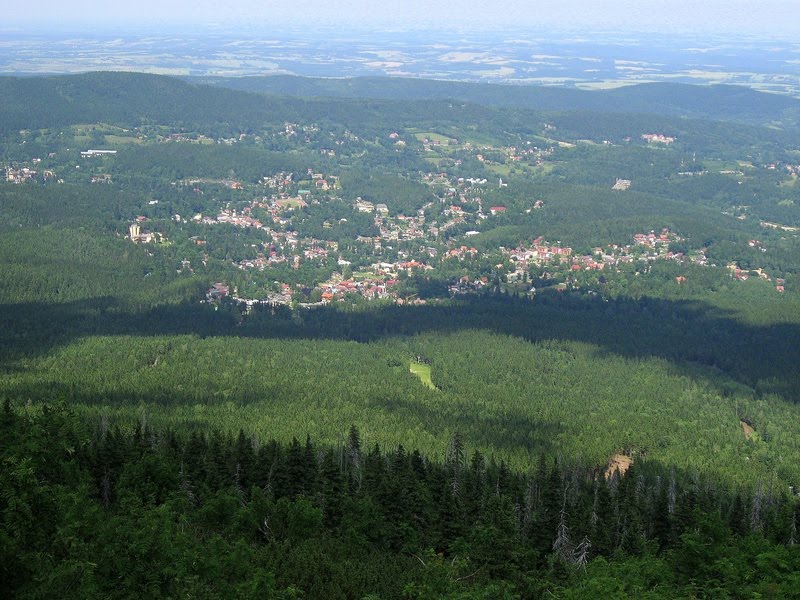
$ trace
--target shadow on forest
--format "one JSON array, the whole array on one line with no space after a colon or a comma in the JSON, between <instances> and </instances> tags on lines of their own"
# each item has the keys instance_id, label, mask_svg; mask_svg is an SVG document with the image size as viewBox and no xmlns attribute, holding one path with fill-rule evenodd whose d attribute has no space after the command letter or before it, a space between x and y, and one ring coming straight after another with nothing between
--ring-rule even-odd
<instances>
[{"instance_id":1,"label":"shadow on forest","mask_svg":"<svg viewBox=\"0 0 800 600\"><path fill-rule=\"evenodd\" d=\"M535 421L529 416L510 409L500 416L492 416L477 412L455 412L442 408L396 398L373 398L368 403L388 416L395 416L403 423L419 423L424 430L433 434L443 431L457 431L474 447L493 448L511 453L523 449L532 449L548 456L558 456L561 448L557 442L566 429L560 424L542 421ZM166 388L163 393L130 389L122 391L104 391L100 394L89 392L82 388L54 381L40 381L17 388L15 395L20 398L46 399L51 402L64 400L67 404L88 407L112 407L136 407L134 413L140 413L144 420L148 421L148 406L172 407L195 406L199 400L197 395L190 392ZM181 430L204 432L219 425L202 419L189 417L181 420ZM395 442L388 433L385 437L371 440L370 444L378 443L382 447L391 447ZM326 437L321 431L303 431L301 435L310 434L314 439ZM224 402L205 397L202 405L209 406ZM276 431L271 435L279 437L281 432Z\"/></svg>"},{"instance_id":2,"label":"shadow on forest","mask_svg":"<svg viewBox=\"0 0 800 600\"><path fill-rule=\"evenodd\" d=\"M592 343L605 351L629 358L659 357L670 361L677 373L708 379L725 395L743 390L741 384L760 394L772 393L792 402L800 401L800 326L796 324L754 325L740 322L730 313L697 301L674 301L645 298L640 300L622 299L608 301L555 295L533 301L503 296L466 298L449 304L414 306L386 306L364 310L347 311L328 307L291 312L287 307L258 308L245 317L237 305L212 306L191 303L134 309L108 296L69 303L25 303L0 305L0 371L9 372L20 369L20 359L44 355L81 337L93 335L131 335L146 336L180 334L266 338L329 339L367 342L384 338L435 332L446 333L475 328L534 341L553 339Z\"/></svg>"},{"instance_id":3,"label":"shadow on forest","mask_svg":"<svg viewBox=\"0 0 800 600\"><path fill-rule=\"evenodd\" d=\"M387 414L407 414L411 420L418 419L432 432L452 430L459 432L474 445L506 450L510 452L524 448L532 448L549 456L554 456L561 450L558 441L565 428L560 424L538 420L534 422L529 416L512 410L500 416L491 416L479 411L466 412L462 411L455 412L443 407L434 407L419 403L394 399L388 403L383 400L377 399L371 401L371 405L378 406Z\"/></svg>"}]
</instances>

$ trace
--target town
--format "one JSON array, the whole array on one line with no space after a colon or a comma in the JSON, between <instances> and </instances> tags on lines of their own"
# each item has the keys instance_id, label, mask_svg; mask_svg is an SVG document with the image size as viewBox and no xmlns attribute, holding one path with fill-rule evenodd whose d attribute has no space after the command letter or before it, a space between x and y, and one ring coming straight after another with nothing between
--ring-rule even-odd
<instances>
[{"instance_id":1,"label":"town","mask_svg":"<svg viewBox=\"0 0 800 600\"><path fill-rule=\"evenodd\" d=\"M179 274L224 276L209 289L205 300L215 302L225 298L247 305L265 304L307 307L339 302L383 301L397 303L425 303L435 298L504 289L532 296L547 291L579 291L597 293L596 278L579 277L579 273L602 273L604 278L625 271L647 272L658 261L727 270L736 282L754 277L772 283L777 293L786 291L786 278L770 276L764 268L741 268L735 259L719 266L708 260L706 247L689 248L681 234L666 227L634 234L629 240L609 240L603 245L576 249L532 232L512 245L486 245L486 234L515 220L515 215L534 216L552 204L546 194L523 201L509 194L509 183L517 175L535 176L549 173L558 164L559 152L576 147L575 143L539 136L507 146L467 141L434 132L393 130L385 134L385 143L393 153L414 153L435 169L414 174L407 183L420 198L416 205L400 207L390 201L391 189L360 196L349 189L336 160L363 155L368 144L348 130L329 134L315 124L286 123L276 130L214 138L204 134L144 127L110 132L116 138L169 147L259 145L280 142L294 148L312 148L329 167L309 166L305 170L268 172L249 182L232 172L228 178L190 176L170 182L176 193L202 198L205 211L185 213L174 210L164 198L148 197L122 234L133 243L176 247ZM88 148L5 165L6 181L16 184L82 182L113 184L117 175L113 164L126 150ZM644 132L640 144L670 146L677 144L673 136ZM631 179L609 176L609 188L618 192L636 187ZM423 293L412 284L421 280L441 282L435 294ZM762 220L761 226L795 234L796 228ZM800 165L780 165L793 182ZM218 249L220 237L242 242L225 243L228 250L221 255ZM752 239L747 246L767 253L763 243ZM544 134L555 136L555 126L545 124ZM686 282L685 274L675 276L676 286ZM742 220L747 213L736 208L733 213ZM776 171L775 163L763 166L763 170ZM615 146L606 139L600 147ZM719 174L742 172L720 169ZM627 136L622 143L637 143ZM690 171L701 176L709 171Z\"/></svg>"}]
</instances>

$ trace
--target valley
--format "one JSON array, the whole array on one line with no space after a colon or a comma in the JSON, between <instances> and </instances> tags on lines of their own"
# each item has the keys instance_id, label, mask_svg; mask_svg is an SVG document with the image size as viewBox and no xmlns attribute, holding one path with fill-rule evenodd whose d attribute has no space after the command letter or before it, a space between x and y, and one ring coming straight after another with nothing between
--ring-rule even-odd
<instances>
[{"instance_id":1,"label":"valley","mask_svg":"<svg viewBox=\"0 0 800 600\"><path fill-rule=\"evenodd\" d=\"M27 598L68 582L84 597L113 594L106 582L121 569L93 558L101 547L143 553L120 583L120 598L144 587L163 597L497 598L564 597L690 597L762 593L783 598L794 587L800 475L800 204L797 100L731 87L703 87L660 83L550 97L544 89L392 79L401 96L386 99L368 79L185 80L157 75L105 72L69 76L0 78L0 396L3 400L3 490L4 573ZM200 568L210 557L236 554L242 564Z\"/></svg>"}]
</instances>

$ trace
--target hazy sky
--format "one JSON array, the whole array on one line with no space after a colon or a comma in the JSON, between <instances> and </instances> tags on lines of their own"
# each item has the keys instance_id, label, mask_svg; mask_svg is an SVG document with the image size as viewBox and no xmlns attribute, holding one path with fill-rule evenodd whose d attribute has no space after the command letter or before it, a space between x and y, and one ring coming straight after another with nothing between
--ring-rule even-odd
<instances>
[{"instance_id":1,"label":"hazy sky","mask_svg":"<svg viewBox=\"0 0 800 600\"><path fill-rule=\"evenodd\" d=\"M48 26L115 25L245 24L267 29L286 23L311 29L329 25L346 25L355 27L394 26L401 27L438 26L447 27L512 25L596 29L710 32L737 31L779 35L800 34L800 0L396 0L392 2L373 0L139 0L118 3L102 0L40 0L27 9L14 11L7 5L3 16L6 26L35 29Z\"/></svg>"}]
</instances>

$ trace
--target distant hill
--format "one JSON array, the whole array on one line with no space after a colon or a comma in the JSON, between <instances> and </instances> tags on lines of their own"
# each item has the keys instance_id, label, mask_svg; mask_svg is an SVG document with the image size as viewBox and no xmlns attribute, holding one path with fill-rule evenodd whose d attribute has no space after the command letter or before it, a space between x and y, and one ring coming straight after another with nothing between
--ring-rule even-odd
<instances>
[{"instance_id":1,"label":"distant hill","mask_svg":"<svg viewBox=\"0 0 800 600\"><path fill-rule=\"evenodd\" d=\"M576 115L581 129L589 130L582 115L625 115L623 121L648 115L656 126L659 119L691 118L779 128L793 132L800 126L800 101L789 97L767 94L736 86L699 86L669 83L646 84L602 91L534 86L514 86L393 78L322 79L285 76L234 78L194 78L189 80L141 73L97 72L76 75L37 77L0 77L0 132L102 122L134 127L143 123L168 123L189 128L218 126L237 131L305 120L323 120L353 127L385 122L388 113L397 121L419 122L426 119L441 123L454 120L486 123L499 118L530 122L534 114L554 113ZM456 116L452 101L460 102Z\"/></svg>"},{"instance_id":2,"label":"distant hill","mask_svg":"<svg viewBox=\"0 0 800 600\"><path fill-rule=\"evenodd\" d=\"M102 122L132 127L147 123L208 130L216 127L236 132L307 120L333 122L352 127L376 122L385 123L387 114L399 120L429 118L440 122L453 120L453 111L447 101L426 99L413 90L393 100L354 99L349 97L313 96L304 97L300 94L277 91L273 94L254 93L218 85L207 85L198 80L188 81L168 76L126 72L94 72L76 75L29 77L0 76L0 133L4 132ZM459 112L458 118L469 118L484 122L497 116L499 108L471 103Z\"/></svg>"},{"instance_id":3,"label":"distant hill","mask_svg":"<svg viewBox=\"0 0 800 600\"><path fill-rule=\"evenodd\" d=\"M337 97L402 100L439 99L457 100L497 107L553 111L584 110L607 113L645 113L663 116L679 116L738 122L750 124L796 127L800 124L800 101L791 97L760 92L744 87L725 85L706 86L675 83L650 83L605 90L590 91L563 87L524 86L381 77L337 79L278 75L274 76L231 78L199 78L192 80L221 87L253 92L308 97Z\"/></svg>"},{"instance_id":4,"label":"distant hill","mask_svg":"<svg viewBox=\"0 0 800 600\"><path fill-rule=\"evenodd\" d=\"M0 129L7 131L29 128L51 127L90 122L105 122L133 126L145 121L193 124L234 123L242 126L270 121L283 122L293 113L298 104L296 100L290 103L222 88L200 87L172 77L136 73L95 72L77 75L38 77L0 77Z\"/></svg>"},{"instance_id":5,"label":"distant hill","mask_svg":"<svg viewBox=\"0 0 800 600\"><path fill-rule=\"evenodd\" d=\"M453 133L457 137L465 132L484 140L502 139L511 131L523 136L538 136L546 124L554 127L559 139L621 142L627 138L639 138L643 132L656 131L679 138L685 152L710 152L719 158L736 159L744 148L764 163L783 159L785 148L796 148L800 117L800 101L736 87L707 87L678 84L652 84L606 91L586 91L562 88L526 87L403 79L373 78L340 80L275 77L188 81L168 76L120 72L95 72L77 75L36 77L0 77L0 134L94 123L107 123L129 129L143 125L168 126L177 130L200 131L214 138L232 137L243 132L282 128L285 123L312 123L352 133L374 143L388 145L387 131L402 127ZM384 160L397 160L399 155L387 145Z\"/></svg>"}]
</instances>

